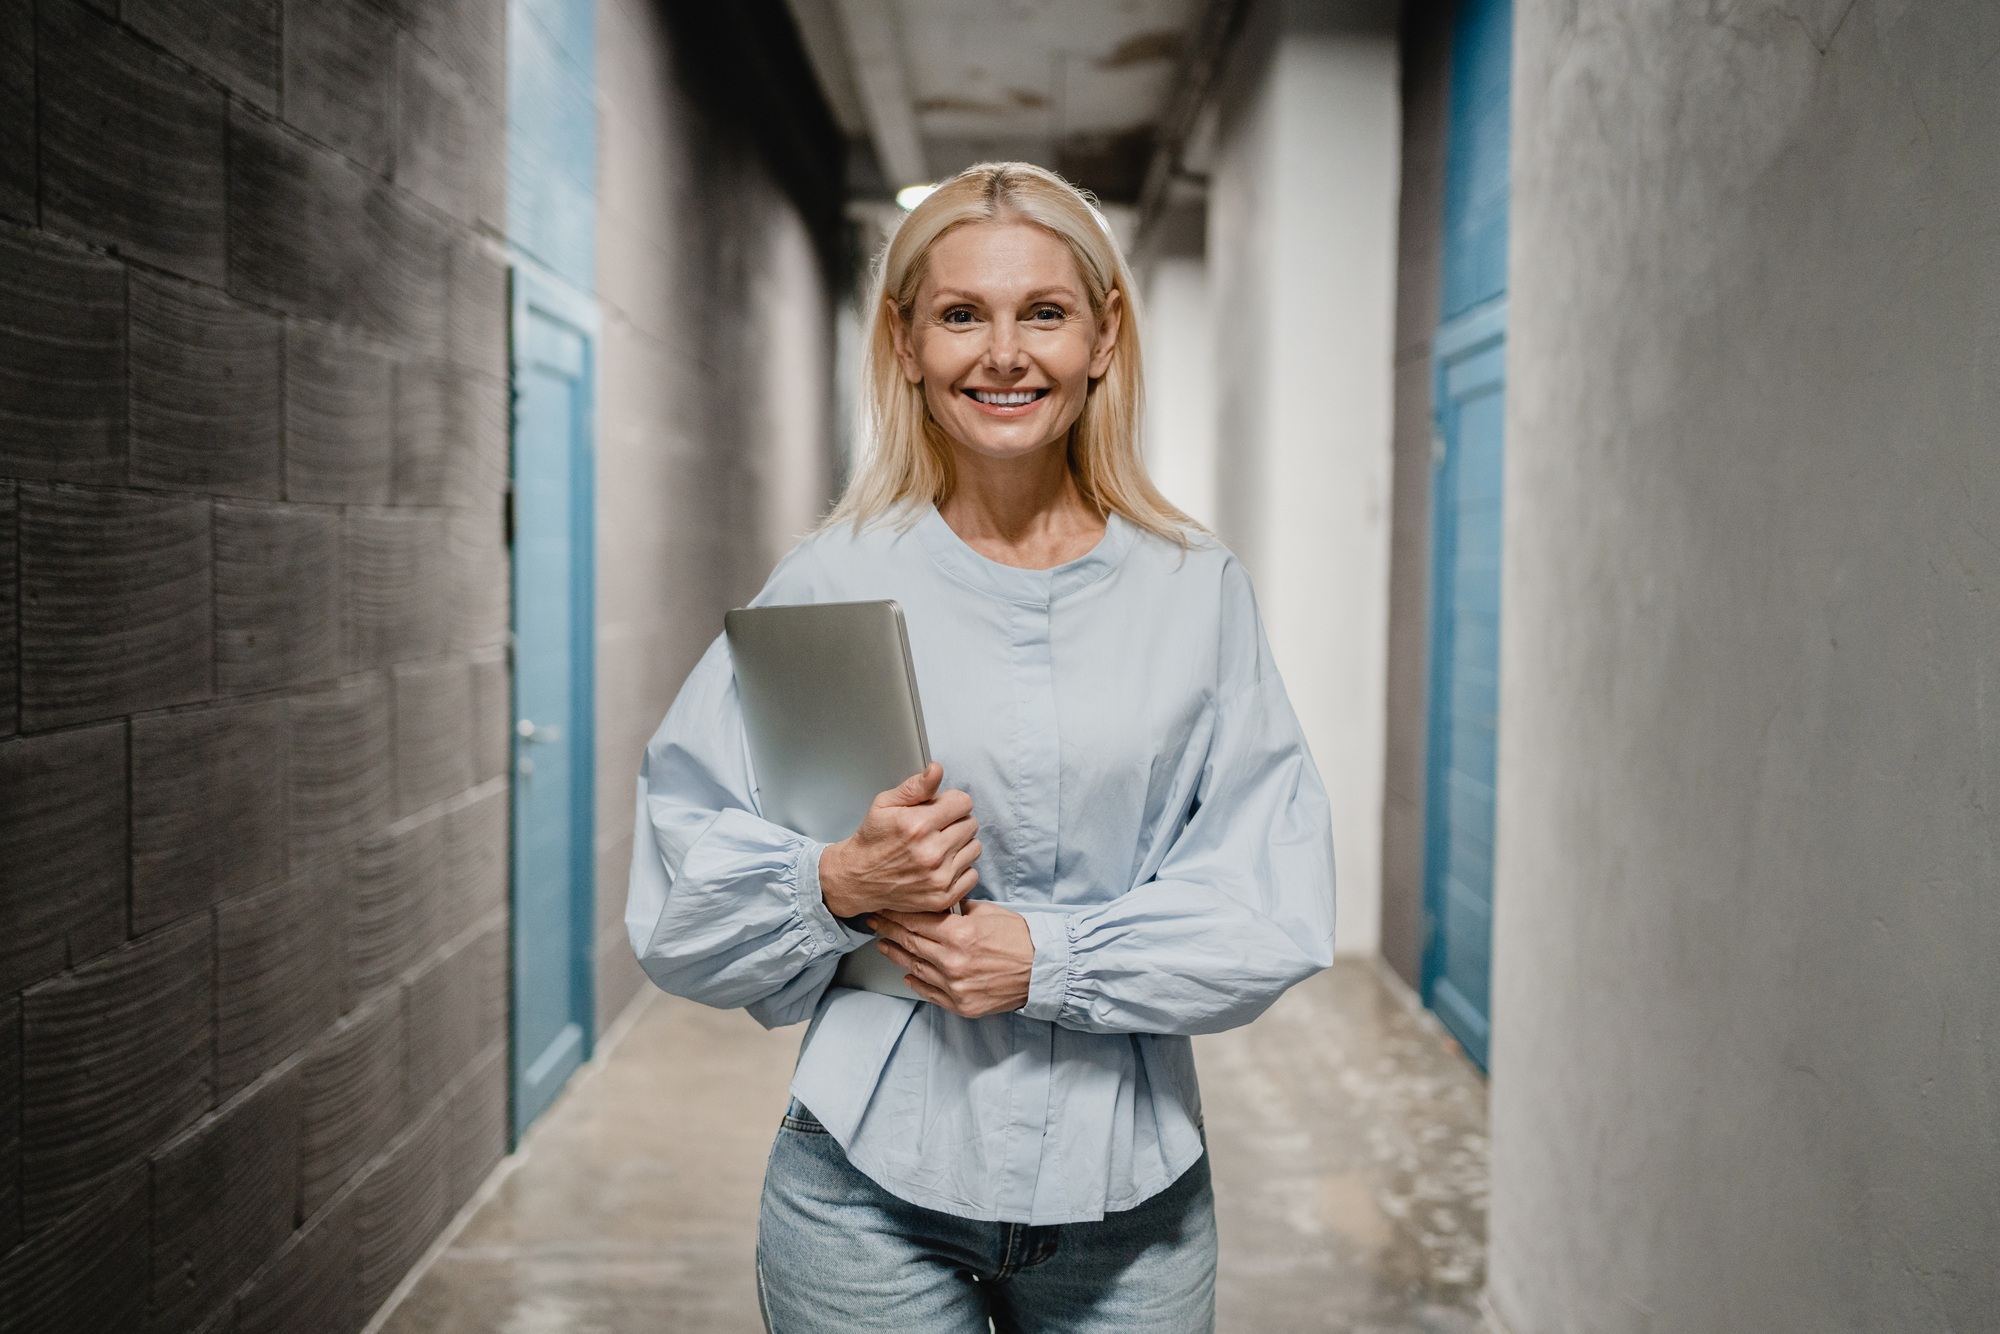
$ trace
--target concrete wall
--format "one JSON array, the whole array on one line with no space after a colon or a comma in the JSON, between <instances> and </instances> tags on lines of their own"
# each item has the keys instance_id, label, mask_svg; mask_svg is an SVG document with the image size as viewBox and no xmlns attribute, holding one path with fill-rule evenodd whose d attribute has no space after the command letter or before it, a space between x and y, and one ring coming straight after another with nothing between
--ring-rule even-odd
<instances>
[{"instance_id":1,"label":"concrete wall","mask_svg":"<svg viewBox=\"0 0 2000 1334\"><path fill-rule=\"evenodd\" d=\"M504 1135L507 568L500 501L506 466L506 274L493 242L501 224L502 40L496 5L125 1L118 22L71 0L0 0L0 1328L48 1330L354 1330L500 1156Z\"/></svg>"},{"instance_id":2,"label":"concrete wall","mask_svg":"<svg viewBox=\"0 0 2000 1334\"><path fill-rule=\"evenodd\" d=\"M1428 929L1423 891L1428 683L1432 447L1434 438L1432 340L1441 318L1443 205L1453 0L1413 0L1404 7L1400 47L1402 123L1396 302L1392 507L1391 511L1385 753L1382 818L1381 955L1407 983L1419 987Z\"/></svg>"},{"instance_id":3,"label":"concrete wall","mask_svg":"<svg viewBox=\"0 0 2000 1334\"><path fill-rule=\"evenodd\" d=\"M1206 257L1199 253L1166 255L1150 264L1144 280L1143 341L1147 387L1144 445L1149 472L1166 497L1198 521L1212 526L1216 521L1217 446L1215 325Z\"/></svg>"},{"instance_id":4,"label":"concrete wall","mask_svg":"<svg viewBox=\"0 0 2000 1334\"><path fill-rule=\"evenodd\" d=\"M598 59L601 148L597 285L605 319L598 494L598 985L600 1024L616 1016L643 983L622 924L632 833L631 793L641 754L689 669L721 629L722 613L754 596L771 566L826 509L833 485L832 313L829 258L838 252L840 138L819 96L781 3L670 7L652 0L600 0ZM820 150L837 175L817 176L788 147Z\"/></svg>"},{"instance_id":5,"label":"concrete wall","mask_svg":"<svg viewBox=\"0 0 2000 1334\"><path fill-rule=\"evenodd\" d=\"M1217 335L1218 468L1216 510L1220 533L1251 569L1276 658L1330 794L1341 882L1337 947L1372 954L1379 934L1398 149L1397 55L1392 11L1379 5L1272 0L1256 8L1218 94L1220 121L1210 188L1208 250Z\"/></svg>"},{"instance_id":6,"label":"concrete wall","mask_svg":"<svg viewBox=\"0 0 2000 1334\"><path fill-rule=\"evenodd\" d=\"M1559 1331L1989 1329L2000 1306L2000 821L2000 465L2000 10L1985 0L1735 7L1724 24L1691 7L1613 0L1592 6L1521 3L1515 47L1514 200L1492 1108L1492 1298L1516 1333Z\"/></svg>"}]
</instances>

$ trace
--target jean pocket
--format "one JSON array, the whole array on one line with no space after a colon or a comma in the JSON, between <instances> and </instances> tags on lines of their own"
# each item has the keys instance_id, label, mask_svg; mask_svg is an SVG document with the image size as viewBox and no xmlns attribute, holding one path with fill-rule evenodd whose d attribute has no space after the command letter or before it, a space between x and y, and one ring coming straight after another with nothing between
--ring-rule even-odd
<instances>
[{"instance_id":1,"label":"jean pocket","mask_svg":"<svg viewBox=\"0 0 2000 1334\"><path fill-rule=\"evenodd\" d=\"M826 1135L830 1133L800 1101L793 1099L781 1120L781 1129L809 1135Z\"/></svg>"}]
</instances>

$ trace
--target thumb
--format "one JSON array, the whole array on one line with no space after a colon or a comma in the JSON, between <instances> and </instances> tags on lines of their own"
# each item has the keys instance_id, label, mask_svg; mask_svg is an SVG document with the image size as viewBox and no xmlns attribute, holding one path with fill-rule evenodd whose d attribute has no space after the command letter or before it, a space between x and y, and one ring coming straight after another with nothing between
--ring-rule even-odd
<instances>
[{"instance_id":1,"label":"thumb","mask_svg":"<svg viewBox=\"0 0 2000 1334\"><path fill-rule=\"evenodd\" d=\"M923 804L933 797L941 784L943 771L941 764L933 761L922 771L910 777L882 797L889 805L912 806Z\"/></svg>"}]
</instances>

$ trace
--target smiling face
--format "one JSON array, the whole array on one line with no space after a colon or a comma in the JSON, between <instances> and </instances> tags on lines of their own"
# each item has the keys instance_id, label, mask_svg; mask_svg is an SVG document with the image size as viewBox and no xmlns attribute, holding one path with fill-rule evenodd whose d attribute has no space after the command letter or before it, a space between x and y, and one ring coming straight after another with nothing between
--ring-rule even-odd
<instances>
[{"instance_id":1,"label":"smiling face","mask_svg":"<svg viewBox=\"0 0 2000 1334\"><path fill-rule=\"evenodd\" d=\"M1066 244L1044 228L1016 220L959 225L934 243L908 325L896 320L896 354L908 381L921 386L931 414L958 446L994 460L1021 458L1062 441L1083 410L1090 382L1108 369L1123 313L1116 290L1108 293L1102 318L1094 317L1081 273Z\"/></svg>"}]
</instances>

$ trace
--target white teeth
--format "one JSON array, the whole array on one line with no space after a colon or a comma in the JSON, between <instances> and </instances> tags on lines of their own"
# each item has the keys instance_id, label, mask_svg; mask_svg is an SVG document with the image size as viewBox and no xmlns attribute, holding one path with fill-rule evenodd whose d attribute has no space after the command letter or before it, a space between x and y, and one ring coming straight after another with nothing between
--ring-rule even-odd
<instances>
[{"instance_id":1,"label":"white teeth","mask_svg":"<svg viewBox=\"0 0 2000 1334\"><path fill-rule=\"evenodd\" d=\"M998 406L1021 406L1033 402L1037 397L1036 391L1018 391L1004 392L973 390L972 394L976 400L986 404Z\"/></svg>"}]
</instances>

